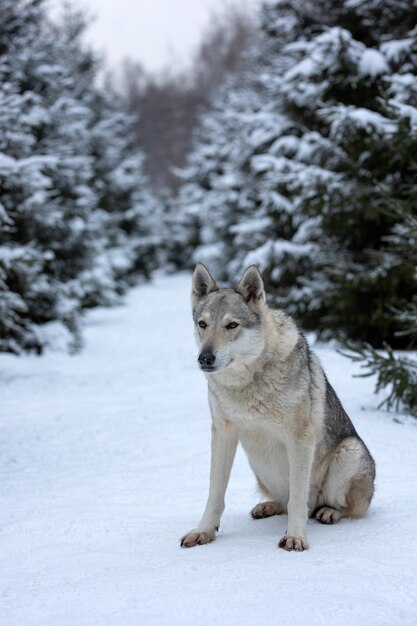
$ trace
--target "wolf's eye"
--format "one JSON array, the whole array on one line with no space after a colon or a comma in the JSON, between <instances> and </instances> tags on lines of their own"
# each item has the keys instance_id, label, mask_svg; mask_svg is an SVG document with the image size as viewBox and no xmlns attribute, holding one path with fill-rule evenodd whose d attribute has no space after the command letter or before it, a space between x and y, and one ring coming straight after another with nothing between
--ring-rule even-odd
<instances>
[{"instance_id":1,"label":"wolf's eye","mask_svg":"<svg viewBox=\"0 0 417 626\"><path fill-rule=\"evenodd\" d=\"M203 329L207 328L207 323L202 320L198 322L199 327Z\"/></svg>"},{"instance_id":2,"label":"wolf's eye","mask_svg":"<svg viewBox=\"0 0 417 626\"><path fill-rule=\"evenodd\" d=\"M236 322L232 322L226 325L226 329L234 329L238 327L240 325Z\"/></svg>"}]
</instances>

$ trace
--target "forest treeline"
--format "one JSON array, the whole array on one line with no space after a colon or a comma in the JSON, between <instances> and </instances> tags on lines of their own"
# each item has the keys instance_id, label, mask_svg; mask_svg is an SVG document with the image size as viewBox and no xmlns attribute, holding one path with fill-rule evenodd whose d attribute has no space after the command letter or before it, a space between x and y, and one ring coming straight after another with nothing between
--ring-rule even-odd
<instances>
[{"instance_id":1,"label":"forest treeline","mask_svg":"<svg viewBox=\"0 0 417 626\"><path fill-rule=\"evenodd\" d=\"M108 85L98 88L99 63L82 41L86 24L82 12L70 11L59 21L49 21L43 0L0 0L0 350L41 350L61 325L79 341L78 322L83 308L115 302L127 287L159 267L172 269L190 268L197 259L205 262L222 281L235 281L245 265L256 263L264 275L272 303L288 310L306 330L313 330L324 339L334 338L370 372L376 373L379 388L389 387L388 405L400 402L417 415L417 365L413 349L417 336L417 0L279 0L263 2L255 24L245 13L229 10L209 28L189 70L150 77L135 61L124 64L118 93Z\"/></svg>"}]
</instances>

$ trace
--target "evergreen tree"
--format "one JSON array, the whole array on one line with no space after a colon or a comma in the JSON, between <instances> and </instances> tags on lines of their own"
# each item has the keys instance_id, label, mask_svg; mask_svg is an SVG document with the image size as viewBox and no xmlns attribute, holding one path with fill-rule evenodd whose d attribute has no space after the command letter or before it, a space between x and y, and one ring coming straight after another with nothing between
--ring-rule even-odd
<instances>
[{"instance_id":1,"label":"evergreen tree","mask_svg":"<svg viewBox=\"0 0 417 626\"><path fill-rule=\"evenodd\" d=\"M287 121L280 111L275 97L276 89L271 77L283 61L269 53L267 42L259 40L257 45L249 47L242 71L230 77L216 95L210 112L204 116L194 138L195 147L188 159L188 166L180 174L183 182L173 215L178 229L178 223L186 226L178 234L180 241L178 263L185 262L187 266L198 260L208 263L219 278L235 278L240 273L243 260L248 252L264 243L265 239L274 236L275 221L288 222L284 214L291 204L279 193L265 194L265 186L258 176L253 160L256 155L261 155L276 137L277 130L286 127Z\"/></svg>"},{"instance_id":2,"label":"evergreen tree","mask_svg":"<svg viewBox=\"0 0 417 626\"><path fill-rule=\"evenodd\" d=\"M201 259L222 269L222 277L233 280L243 264L257 263L264 274L273 300L298 318L305 328L348 342L351 354L377 376L378 389L391 385L387 406L401 403L415 415L417 365L413 356L397 355L392 348L415 348L417 321L416 195L417 147L417 2L413 0L342 0L292 1L281 0L263 5L262 28L265 36L260 39L242 86L238 79L217 95L215 110L204 122L193 153L180 200L193 217L191 245L199 244L192 260ZM217 189L218 173L229 173L221 190Z\"/></svg>"},{"instance_id":3,"label":"evergreen tree","mask_svg":"<svg viewBox=\"0 0 417 626\"><path fill-rule=\"evenodd\" d=\"M233 251L231 244L233 237L232 226L238 224L245 218L245 214L250 215L254 208L245 186L245 176L236 165L238 162L243 170L247 149L245 145L252 127L252 111L248 104L245 89L242 85L240 89L226 91L219 106L215 104L212 111L206 116L198 130L197 148L189 157L188 168L181 173L184 180L177 203L178 211L174 213L174 219L178 221L176 215L180 214L181 222L186 225L185 232L179 233L188 243L188 247L181 246L182 253L190 264L197 259L209 264L219 278L226 278ZM233 84L233 79L228 82Z\"/></svg>"},{"instance_id":4,"label":"evergreen tree","mask_svg":"<svg viewBox=\"0 0 417 626\"><path fill-rule=\"evenodd\" d=\"M0 349L18 352L22 348L40 350L47 339L44 324L58 320L76 333L80 310L88 306L112 303L128 284L130 274L147 272L154 243L150 232L159 207L146 205L145 179L141 171L142 157L129 144L130 120L113 94L106 93L95 86L98 67L93 54L82 45L82 36L86 25L82 13L69 11L61 22L53 24L48 21L42 0L21 1L0 0L0 217L2 224L0 239Z\"/></svg>"},{"instance_id":5,"label":"evergreen tree","mask_svg":"<svg viewBox=\"0 0 417 626\"><path fill-rule=\"evenodd\" d=\"M264 5L262 21L264 31L244 93L234 84L218 96L215 133L209 128L196 147L183 194L198 200L201 239L208 229L225 276L234 277L237 265L257 262L266 277L276 302L298 317L305 328L318 330L322 335L366 340L378 347L387 340L394 346L406 347L405 340L398 335L392 308L401 308L416 292L415 269L408 263L399 263L389 252L386 245L398 220L387 209L394 201L413 214L415 205L409 189L415 179L416 149L416 2L389 0L290 2L284 0ZM209 166L207 147L218 157L217 171L228 171L238 184L229 206L214 196L199 173ZM251 144L248 126L266 141ZM246 110L243 120L238 116L239 107ZM228 150L219 151L223 141ZM211 195L215 208L207 203ZM228 120L235 120L229 130Z\"/></svg>"},{"instance_id":6,"label":"evergreen tree","mask_svg":"<svg viewBox=\"0 0 417 626\"><path fill-rule=\"evenodd\" d=\"M352 32L338 25L292 46L297 64L284 75L285 110L297 120L307 120L308 132L315 131L328 146L328 154L322 148L318 153L324 172L308 169L298 180L293 176L294 192L302 198L302 211L306 217L316 219L316 228L308 237L316 251L308 272L297 279L297 284L306 291L299 308L304 324L311 328L317 327L336 337L366 340L378 347L385 340L398 347L407 346L398 335L392 307L402 307L416 292L415 269L408 263L397 262L387 250L387 240L395 228L396 218L388 209L392 201L401 204L406 211L413 212L415 207L408 190L415 180L416 148L416 127L412 120L417 111L414 82L409 79L416 74L416 59L413 50L417 42L417 31L409 31L416 9L410 3L386 2L342 3L333 15L341 24L352 25ZM383 4L386 10L384 19L377 19Z\"/></svg>"}]
</instances>

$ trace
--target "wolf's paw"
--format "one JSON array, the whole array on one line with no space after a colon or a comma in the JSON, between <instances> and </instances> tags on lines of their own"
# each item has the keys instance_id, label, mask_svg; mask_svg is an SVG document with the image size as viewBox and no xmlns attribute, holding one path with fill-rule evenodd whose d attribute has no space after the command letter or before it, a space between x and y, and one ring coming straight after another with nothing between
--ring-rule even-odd
<instances>
[{"instance_id":1,"label":"wolf's paw","mask_svg":"<svg viewBox=\"0 0 417 626\"><path fill-rule=\"evenodd\" d=\"M212 529L198 530L198 529L190 531L183 536L180 541L181 547L193 547L197 545L202 545L207 544L211 542L215 539L215 535L216 529L214 528Z\"/></svg>"},{"instance_id":2,"label":"wolf's paw","mask_svg":"<svg viewBox=\"0 0 417 626\"><path fill-rule=\"evenodd\" d=\"M333 524L337 522L341 519L342 513L336 509L328 506L322 506L314 513L314 517L320 522L324 524Z\"/></svg>"},{"instance_id":3,"label":"wolf's paw","mask_svg":"<svg viewBox=\"0 0 417 626\"><path fill-rule=\"evenodd\" d=\"M278 546L288 551L302 551L308 549L309 545L307 541L304 537L294 537L285 535L279 542Z\"/></svg>"},{"instance_id":4,"label":"wolf's paw","mask_svg":"<svg viewBox=\"0 0 417 626\"><path fill-rule=\"evenodd\" d=\"M282 512L282 508L278 502L274 501L264 502L260 503L253 508L250 513L253 519L258 519L266 518L271 516L278 515Z\"/></svg>"}]
</instances>

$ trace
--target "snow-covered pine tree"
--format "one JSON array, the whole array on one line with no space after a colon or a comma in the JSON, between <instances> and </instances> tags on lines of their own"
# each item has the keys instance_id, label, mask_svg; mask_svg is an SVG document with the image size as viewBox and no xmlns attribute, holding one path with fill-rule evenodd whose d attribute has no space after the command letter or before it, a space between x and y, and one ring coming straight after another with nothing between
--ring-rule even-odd
<instances>
[{"instance_id":1,"label":"snow-covered pine tree","mask_svg":"<svg viewBox=\"0 0 417 626\"><path fill-rule=\"evenodd\" d=\"M294 192L301 198L301 210L307 218L317 220L316 228L305 241L315 245L315 253L307 273L296 280L305 293L298 308L306 327L323 329L324 334L367 341L376 346L387 340L393 345L406 347L400 336L391 308L401 308L417 291L415 271L408 263L398 263L388 251L386 242L395 226L396 218L388 209L393 202L400 203L407 211L416 211L409 197L409 186L416 182L416 82L417 56L416 3L387 0L356 2L347 1L336 3L335 10L327 11L324 3L321 23L327 25L327 30L313 29L306 38L287 47L296 64L283 77L284 106L287 114L306 126L301 139L315 132L322 145L317 154L321 170L313 171L309 165L301 176L293 177Z\"/></svg>"},{"instance_id":2,"label":"snow-covered pine tree","mask_svg":"<svg viewBox=\"0 0 417 626\"><path fill-rule=\"evenodd\" d=\"M204 120L196 135L196 150L189 156L187 169L182 172L183 184L176 205L178 210L173 212L181 248L181 256L190 265L197 260L203 261L210 266L219 279L227 277L228 265L233 259L231 242L233 238L232 226L241 222L246 214L250 215L255 210L250 197L246 196L245 179L237 164L244 168L246 150L245 143L251 122L252 107L245 89L242 85L239 89L222 90L222 96ZM184 226L184 231L179 229L180 224ZM233 84L233 79L229 79L228 83Z\"/></svg>"},{"instance_id":3,"label":"snow-covered pine tree","mask_svg":"<svg viewBox=\"0 0 417 626\"><path fill-rule=\"evenodd\" d=\"M259 247L269 238L273 237L279 224L283 231L291 230L288 201L278 190L274 193L265 193L265 186L252 162L254 157L261 154L288 125L287 119L280 113L276 87L270 77L283 72L283 58L277 56L273 46L260 35L256 43L246 51L245 60L240 71L230 77L215 95L211 110L204 116L194 138L194 149L188 159L188 166L181 174L183 183L173 211L177 234L174 242L178 241L176 262L189 266L197 260L206 262L219 279L236 279L241 271L241 267L248 252ZM281 45L289 37L286 28L281 28L279 34Z\"/></svg>"},{"instance_id":4,"label":"snow-covered pine tree","mask_svg":"<svg viewBox=\"0 0 417 626\"><path fill-rule=\"evenodd\" d=\"M417 2L401 0L343 0L288 2L284 0L263 5L263 30L269 37L260 41L251 79L246 72L246 91L235 101L236 85L219 94L212 120L206 120L183 190L182 201L191 208L194 220L193 240L204 244L196 249L196 256L215 263L229 280L236 277L237 266L257 262L268 280L276 301L298 317L307 328L318 330L324 335L369 342L363 346L350 342L351 354L377 377L377 389L390 387L387 407L400 403L414 415L417 410L417 365L414 355L396 354L392 347L415 347L417 342L417 211L417 77ZM233 195L213 193L215 174L226 170L236 182ZM246 103L246 115L240 119L235 113ZM251 145L250 138L257 134L266 140ZM258 76L267 89L256 90ZM237 120L229 129L226 120ZM241 212L242 205L248 208L246 215ZM386 352L375 349L384 345Z\"/></svg>"},{"instance_id":5,"label":"snow-covered pine tree","mask_svg":"<svg viewBox=\"0 0 417 626\"><path fill-rule=\"evenodd\" d=\"M47 340L44 323L58 320L75 331L79 312L83 307L113 302L126 285L125 276L136 270L146 272L151 244L142 187L146 182L141 174L141 156L131 149L129 141L129 120L113 97L94 86L98 66L93 54L81 44L86 21L80 13L70 11L60 23L52 24L48 21L42 0L23 2L0 0L0 193L2 228L0 243L0 349L18 352L22 348L39 350ZM129 229L124 228L123 220L129 221Z\"/></svg>"},{"instance_id":6,"label":"snow-covered pine tree","mask_svg":"<svg viewBox=\"0 0 417 626\"><path fill-rule=\"evenodd\" d=\"M401 346L390 307L401 307L416 291L415 274L408 264L396 264L386 247L386 239L392 233L397 220L387 208L393 200L415 211L407 196L410 183L415 182L416 144L415 138L416 2L387 0L342 0L280 1L265 3L262 20L265 37L260 40L246 91L237 101L248 106L245 118L239 118L231 87L217 99L217 125L215 133L208 128L193 153L193 168L184 188L188 197L196 198L194 213L199 214L200 236L204 241L206 231L225 275L235 278L236 266L256 262L265 274L275 301L297 316L306 328L318 330L325 336L348 337L370 341L377 347L384 339ZM206 150L217 155L216 171L228 171L239 182L227 211L220 195L216 198L202 173L211 163ZM251 137L265 133L265 142L251 144ZM236 119L232 132L227 132L226 118ZM251 197L246 217L239 210ZM223 143L228 147L224 153L218 150ZM260 80L265 89L257 89ZM246 132L248 118L251 132Z\"/></svg>"},{"instance_id":7,"label":"snow-covered pine tree","mask_svg":"<svg viewBox=\"0 0 417 626\"><path fill-rule=\"evenodd\" d=\"M29 74L36 62L32 63L30 51L35 40L40 37L43 12L39 2L17 3L12 0L1 0L0 5L0 167L2 219L0 249L0 335L1 349L17 351L21 345L31 347L39 345L34 324L44 317L43 310L53 310L57 304L57 295L52 291L47 268L53 254L39 246L33 245L33 240L41 230L39 225L43 217L46 226L51 219L45 208L50 181L43 171L54 166L55 160L50 154L33 155L38 133L48 119L48 113L42 105L42 97L30 84Z\"/></svg>"}]
</instances>

